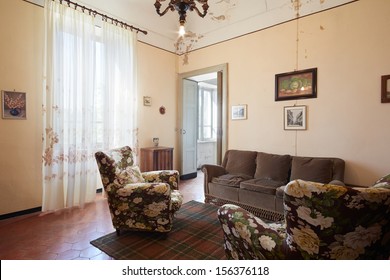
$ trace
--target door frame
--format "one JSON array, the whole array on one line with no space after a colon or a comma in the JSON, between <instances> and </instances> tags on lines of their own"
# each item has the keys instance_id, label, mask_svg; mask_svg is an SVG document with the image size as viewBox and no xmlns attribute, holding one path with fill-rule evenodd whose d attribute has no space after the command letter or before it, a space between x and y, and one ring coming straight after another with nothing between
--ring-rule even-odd
<instances>
[{"instance_id":1,"label":"door frame","mask_svg":"<svg viewBox=\"0 0 390 280\"><path fill-rule=\"evenodd\" d=\"M228 86L227 80L228 76L228 63L218 65L205 68L187 72L179 74L178 79L178 90L178 114L177 127L176 131L178 134L178 143L179 147L178 162L179 172L181 172L182 160L182 139L181 134L183 114L183 108L182 104L183 100L183 79L188 79L192 77L215 72L222 72L222 112L222 121L221 128L222 126L221 145L221 154L217 158L217 162L220 164L228 146Z\"/></svg>"}]
</instances>

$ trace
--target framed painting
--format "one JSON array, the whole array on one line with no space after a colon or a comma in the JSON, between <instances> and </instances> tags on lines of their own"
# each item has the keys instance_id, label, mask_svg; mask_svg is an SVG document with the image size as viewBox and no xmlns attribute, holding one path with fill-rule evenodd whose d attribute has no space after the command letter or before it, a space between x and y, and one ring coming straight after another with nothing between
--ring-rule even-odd
<instances>
[{"instance_id":1,"label":"framed painting","mask_svg":"<svg viewBox=\"0 0 390 280\"><path fill-rule=\"evenodd\" d=\"M307 125L306 110L306 106L286 106L288 107L284 107L284 130L306 130Z\"/></svg>"},{"instance_id":2,"label":"framed painting","mask_svg":"<svg viewBox=\"0 0 390 280\"><path fill-rule=\"evenodd\" d=\"M278 74L275 75L275 101L279 101L296 99L311 98L317 98L317 67L309 69L291 72Z\"/></svg>"},{"instance_id":3,"label":"framed painting","mask_svg":"<svg viewBox=\"0 0 390 280\"><path fill-rule=\"evenodd\" d=\"M26 119L26 93L24 92L6 91L2 91L2 117L5 119Z\"/></svg>"},{"instance_id":4,"label":"framed painting","mask_svg":"<svg viewBox=\"0 0 390 280\"><path fill-rule=\"evenodd\" d=\"M247 105L233 105L232 108L232 120L242 120L247 119Z\"/></svg>"}]
</instances>

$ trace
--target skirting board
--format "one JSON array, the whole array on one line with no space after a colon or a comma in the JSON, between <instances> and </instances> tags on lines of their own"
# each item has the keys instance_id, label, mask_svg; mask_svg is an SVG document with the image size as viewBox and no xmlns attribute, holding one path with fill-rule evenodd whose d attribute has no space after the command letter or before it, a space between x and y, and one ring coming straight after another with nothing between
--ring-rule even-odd
<instances>
[{"instance_id":1,"label":"skirting board","mask_svg":"<svg viewBox=\"0 0 390 280\"><path fill-rule=\"evenodd\" d=\"M39 6L44 7L44 0L23 0L25 1Z\"/></svg>"}]
</instances>

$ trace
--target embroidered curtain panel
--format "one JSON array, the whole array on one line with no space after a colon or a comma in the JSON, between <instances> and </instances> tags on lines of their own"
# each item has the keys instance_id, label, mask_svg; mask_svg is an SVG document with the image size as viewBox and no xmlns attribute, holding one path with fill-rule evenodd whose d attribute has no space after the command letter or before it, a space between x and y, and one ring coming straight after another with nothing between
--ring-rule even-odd
<instances>
[{"instance_id":1,"label":"embroidered curtain panel","mask_svg":"<svg viewBox=\"0 0 390 280\"><path fill-rule=\"evenodd\" d=\"M137 148L137 112L136 57L136 33L103 21L101 27L95 27L95 18L78 10L51 0L45 2L45 48L43 110L43 212L82 205L95 199L97 186L101 185L94 154L98 150L104 150L126 145Z\"/></svg>"}]
</instances>

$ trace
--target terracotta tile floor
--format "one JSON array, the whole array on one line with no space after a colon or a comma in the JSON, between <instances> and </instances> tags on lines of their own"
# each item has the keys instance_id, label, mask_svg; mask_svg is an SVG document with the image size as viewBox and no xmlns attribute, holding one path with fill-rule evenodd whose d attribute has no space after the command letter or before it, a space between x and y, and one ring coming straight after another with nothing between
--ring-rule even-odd
<instances>
[{"instance_id":1,"label":"terracotta tile floor","mask_svg":"<svg viewBox=\"0 0 390 280\"><path fill-rule=\"evenodd\" d=\"M95 202L87 204L83 209L76 208L48 214L36 213L4 220L0 220L0 260L68 260L72 259L85 260L108 260L112 258L90 244L90 241L104 235L114 231L111 220L106 200L102 194L98 194ZM184 197L184 203L191 200L204 201L203 184L203 172L198 172L197 178L181 181L179 187Z\"/></svg>"}]
</instances>

